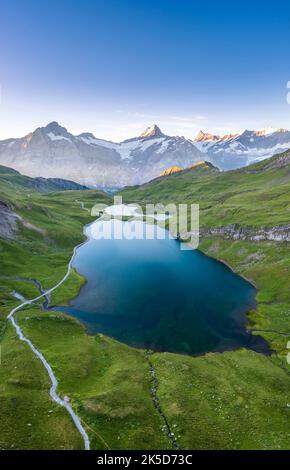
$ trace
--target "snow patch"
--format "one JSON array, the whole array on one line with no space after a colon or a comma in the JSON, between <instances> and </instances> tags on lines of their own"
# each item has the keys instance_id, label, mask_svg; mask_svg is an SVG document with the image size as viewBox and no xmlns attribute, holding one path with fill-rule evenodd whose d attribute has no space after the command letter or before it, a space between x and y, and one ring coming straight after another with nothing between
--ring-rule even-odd
<instances>
[{"instance_id":1,"label":"snow patch","mask_svg":"<svg viewBox=\"0 0 290 470\"><path fill-rule=\"evenodd\" d=\"M118 144L100 139L95 138L91 137L87 137L81 136L83 137L79 137L80 140L89 145L94 146L100 146L106 148L113 149L115 150L118 146L120 144Z\"/></svg>"},{"instance_id":2,"label":"snow patch","mask_svg":"<svg viewBox=\"0 0 290 470\"><path fill-rule=\"evenodd\" d=\"M235 152L239 155L249 155L265 157L269 157L277 153L281 152L290 148L290 142L287 142L282 144L278 144L272 147L268 148L251 148L243 150L238 150Z\"/></svg>"},{"instance_id":3,"label":"snow patch","mask_svg":"<svg viewBox=\"0 0 290 470\"><path fill-rule=\"evenodd\" d=\"M165 152L168 148L170 141L170 139L166 139L168 140L164 140L161 145L156 152L156 153L161 154ZM184 143L183 141L182 143Z\"/></svg>"},{"instance_id":4,"label":"snow patch","mask_svg":"<svg viewBox=\"0 0 290 470\"><path fill-rule=\"evenodd\" d=\"M53 132L49 132L47 135L52 141L56 141L65 140L71 142L71 139L68 138L64 136L59 135L55 135Z\"/></svg>"},{"instance_id":5,"label":"snow patch","mask_svg":"<svg viewBox=\"0 0 290 470\"><path fill-rule=\"evenodd\" d=\"M159 138L146 140L138 139L131 141L120 143L118 147L116 150L120 155L122 159L128 159L132 158L132 152L136 150L136 151L140 151L143 152L152 146L163 142L163 141L167 139L163 137Z\"/></svg>"},{"instance_id":6,"label":"snow patch","mask_svg":"<svg viewBox=\"0 0 290 470\"><path fill-rule=\"evenodd\" d=\"M286 131L284 129L276 128L269 126L269 127L257 131L254 133L258 136L265 136L270 135L274 133Z\"/></svg>"}]
</instances>

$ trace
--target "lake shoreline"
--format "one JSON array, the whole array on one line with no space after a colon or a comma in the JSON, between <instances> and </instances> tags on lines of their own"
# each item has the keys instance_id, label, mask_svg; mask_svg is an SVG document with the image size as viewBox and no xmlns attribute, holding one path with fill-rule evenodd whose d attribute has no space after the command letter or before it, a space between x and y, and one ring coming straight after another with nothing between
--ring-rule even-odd
<instances>
[{"instance_id":1,"label":"lake shoreline","mask_svg":"<svg viewBox=\"0 0 290 470\"><path fill-rule=\"evenodd\" d=\"M69 316L80 322L89 336L93 336L99 332L122 342L126 342L126 340L121 338L101 329L96 331L90 327L90 323L87 323L85 319L79 318L77 310L74 311L77 313L66 311L66 307L74 309L72 302L73 299L78 299L83 287L88 284L88 280L84 274L80 272L76 265L73 267L81 278L86 280L86 282L79 286L78 293L68 299L68 297L66 304L56 305L50 306L49 311L53 310ZM194 357L209 353L212 353L235 350L244 347L251 349L255 346L250 342L246 345L227 345L228 338L223 345L213 348L211 347L203 351L194 352L194 351L189 352L159 347L155 349L153 348L156 352L163 352L170 351L177 354L188 354ZM255 337L258 335L251 335L249 328L249 314L256 309L257 302L255 292L253 299L253 304L244 311L237 313L240 317L240 320L237 320L243 331L251 336ZM207 259L210 259L221 264L232 274L238 278L242 279L256 290L256 286L242 275L237 274L228 263L207 254L203 251L198 249L199 254ZM91 231L93 224L102 220L102 215L90 223L85 225L83 231L86 237L86 239L78 248L75 252L75 256L72 261L73 263L81 248L88 242L95 238L93 237ZM258 347L259 339L254 338L257 343L257 352L261 352L265 354L271 354L268 343L263 337L259 335L261 339L261 343ZM130 342L128 344L139 349L150 348L150 344L138 344L137 340L137 346ZM262 346L262 341L264 341L266 345ZM190 247L191 251L195 251L195 250Z\"/></svg>"}]
</instances>

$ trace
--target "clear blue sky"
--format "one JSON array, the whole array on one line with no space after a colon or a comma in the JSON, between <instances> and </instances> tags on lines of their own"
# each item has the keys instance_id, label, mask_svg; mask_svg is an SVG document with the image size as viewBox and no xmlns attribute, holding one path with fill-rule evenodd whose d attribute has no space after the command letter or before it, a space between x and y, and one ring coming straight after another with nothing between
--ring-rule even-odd
<instances>
[{"instance_id":1,"label":"clear blue sky","mask_svg":"<svg viewBox=\"0 0 290 470\"><path fill-rule=\"evenodd\" d=\"M98 137L120 140L137 134L145 127L155 122L167 133L193 137L199 128L219 133L247 128L260 128L268 125L290 127L290 106L286 100L286 86L290 78L290 2L231 1L153 0L0 0L0 83L3 91L0 109L0 138L23 135L38 126L55 119L74 132L91 131Z\"/></svg>"}]
</instances>

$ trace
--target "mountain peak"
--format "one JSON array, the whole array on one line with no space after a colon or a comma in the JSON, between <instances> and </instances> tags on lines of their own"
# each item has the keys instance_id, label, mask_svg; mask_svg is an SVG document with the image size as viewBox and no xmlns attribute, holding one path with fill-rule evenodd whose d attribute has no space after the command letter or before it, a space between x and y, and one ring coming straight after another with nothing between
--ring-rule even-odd
<instances>
[{"instance_id":1,"label":"mountain peak","mask_svg":"<svg viewBox=\"0 0 290 470\"><path fill-rule=\"evenodd\" d=\"M164 135L160 129L156 124L154 124L146 129L140 136L142 138L163 137Z\"/></svg>"},{"instance_id":2,"label":"mountain peak","mask_svg":"<svg viewBox=\"0 0 290 470\"><path fill-rule=\"evenodd\" d=\"M216 141L220 140L220 136L215 135L208 133L206 133L201 130L200 130L196 137L194 141L196 142L211 141Z\"/></svg>"},{"instance_id":3,"label":"mountain peak","mask_svg":"<svg viewBox=\"0 0 290 470\"><path fill-rule=\"evenodd\" d=\"M275 128L271 126L268 127L263 129L261 129L259 130L254 133L258 136L265 136L270 135L276 133L283 133L288 132L287 129L279 128Z\"/></svg>"},{"instance_id":4,"label":"mountain peak","mask_svg":"<svg viewBox=\"0 0 290 470\"><path fill-rule=\"evenodd\" d=\"M93 133L88 132L84 132L80 134L76 137L82 138L83 136L83 138L96 139Z\"/></svg>"},{"instance_id":5,"label":"mountain peak","mask_svg":"<svg viewBox=\"0 0 290 470\"><path fill-rule=\"evenodd\" d=\"M50 133L51 132L56 135L64 135L68 134L68 133L67 129L59 125L61 124L57 123L59 122L53 121L43 128L46 133Z\"/></svg>"}]
</instances>

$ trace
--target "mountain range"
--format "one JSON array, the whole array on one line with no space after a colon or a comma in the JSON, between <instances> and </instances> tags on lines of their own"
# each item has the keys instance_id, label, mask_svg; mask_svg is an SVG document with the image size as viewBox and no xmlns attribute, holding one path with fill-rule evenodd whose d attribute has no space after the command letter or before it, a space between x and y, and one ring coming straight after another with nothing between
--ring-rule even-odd
<instances>
[{"instance_id":1,"label":"mountain range","mask_svg":"<svg viewBox=\"0 0 290 470\"><path fill-rule=\"evenodd\" d=\"M194 140L195 146L202 152L207 154L207 159L211 161L220 168L224 170L229 170L239 168L262 160L289 149L290 147L290 133L287 129L271 127L257 131L246 130L240 134L229 134L222 136L213 135L200 131Z\"/></svg>"},{"instance_id":2,"label":"mountain range","mask_svg":"<svg viewBox=\"0 0 290 470\"><path fill-rule=\"evenodd\" d=\"M117 143L97 138L91 133L84 133L77 135L72 134L56 122L52 122L44 127L40 127L22 138L12 138L0 141L0 164L8 166L26 175L34 177L57 178L68 179L87 186L105 188L115 188L147 182L158 176L169 168L174 167L184 168L203 160L206 160L223 170L238 168L271 156L290 147L290 132L284 129L266 129L259 131L245 131L240 134L220 136L200 132L195 139L186 139L185 137L165 135L156 124L146 129L140 136Z\"/></svg>"}]
</instances>

